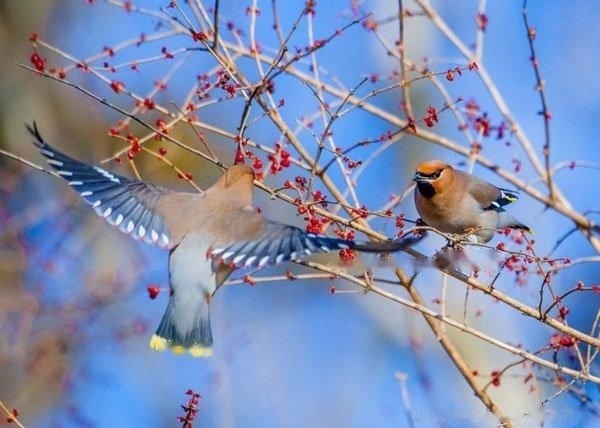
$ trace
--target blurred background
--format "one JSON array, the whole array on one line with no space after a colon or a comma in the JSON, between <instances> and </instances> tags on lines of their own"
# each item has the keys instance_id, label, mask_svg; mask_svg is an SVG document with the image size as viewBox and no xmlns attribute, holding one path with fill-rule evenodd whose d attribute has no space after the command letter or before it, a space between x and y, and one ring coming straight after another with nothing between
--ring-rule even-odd
<instances>
[{"instance_id":1,"label":"blurred background","mask_svg":"<svg viewBox=\"0 0 600 428\"><path fill-rule=\"evenodd\" d=\"M150 351L148 342L167 304L167 292L150 301L146 288L152 284L168 288L167 253L128 238L102 221L64 182L0 155L0 401L19 410L27 426L176 426L188 388L201 393L197 427L332 427L442 426L489 427L496 422L475 398L418 313L369 293L329 293L330 287L345 291L357 291L343 280L289 281L222 287L213 300L211 312L215 345L210 360ZM46 139L60 150L85 161L99 163L124 145L107 134L120 115L73 89L20 68L15 62L29 64L33 50L30 38L32 32L76 58L88 57L122 41L162 31L156 20L100 2L4 0L0 10L0 148L43 165L23 125L35 120ZM555 177L575 208L582 212L598 208L596 123L600 114L598 60L600 10L589 2L530 2L529 16L538 33L536 47L552 116L552 163L586 160L589 167L566 168ZM519 2L488 1L483 61L512 111L539 151L543 143L543 128ZM540 407L539 402L553 393L551 374L534 370L539 377L533 391L523 381L523 373L504 376L502 386L490 391L509 415L522 426L597 426L595 385L583 388L587 406L571 394L563 394ZM416 162L433 157L463 166L465 159L420 140L404 138L366 168L356 190L362 204L379 208L409 185ZM370 32L359 23L318 53L324 79L352 89L364 76L389 76L397 66ZM493 336L534 351L547 344L552 332L477 294L470 299L471 325ZM421 62L426 56L434 72L465 63L426 18L417 16L406 20L406 43L409 57ZM572 227L569 221L524 195L510 210L534 229L538 254L547 254ZM312 92L297 80L282 75L273 97L287 100L281 113L292 127L314 114L320 108ZM392 126L357 109L335 122L334 137L341 148L388 133ZM484 377L516 359L497 349L448 330L470 362ZM432 1L454 31L468 43L475 43L477 1ZM322 2L317 2L314 24L315 39L328 37L352 18L358 2ZM534 183L536 179L521 150L506 137L484 141L484 154L506 169L515 170L516 161L523 161L518 177ZM197 53L177 70L160 100L179 100L201 72L213 66L208 55ZM453 99L476 100L494 124L502 121L475 74L467 74L448 87ZM197 113L202 120L236 133L244 101L235 99L212 104ZM153 62L137 72L126 67L114 77L139 93L149 92L165 72L165 63ZM193 173L195 181L206 189L220 174L217 168L170 146L169 159ZM599 305L597 294L570 296L570 325L588 332ZM177 189L191 189L154 158L141 156L136 162L145 180ZM558 274L553 284L563 293L580 280L589 285L599 280L597 265L585 264ZM278 49L270 2L261 2L256 34L263 50ZM257 191L257 204L269 218L303 226L294 209ZM540 279L533 277L530 286L517 286L512 275L501 275L501 291L535 306ZM66 77L130 110L134 105L78 69ZM124 52L114 63L188 45L186 39L174 37ZM221 16L248 36L250 23L245 4L221 2ZM573 234L551 255L574 259L595 254L581 235ZM443 280L433 269L418 276L417 286L435 309ZM444 104L429 85L417 83L410 87L416 111L423 117L426 106ZM282 137L264 118L248 130L248 137L271 146ZM360 12L375 12L375 19L393 18L397 5L382 0L359 3ZM282 28L289 29L305 4L301 0L278 2ZM371 100L378 106L404 118L397 89ZM466 145L452 115L443 114L435 131ZM233 162L235 145L207 132L206 137L226 164ZM447 312L460 318L464 300L464 286L449 287ZM308 45L305 19L288 45L293 49ZM276 189L299 172L292 171L266 179ZM418 248L430 256L443 242L429 237ZM391 41L397 39L397 19L379 28ZM300 139L313 154L317 143L308 131L299 130ZM270 268L265 275L305 271L297 265ZM494 173L475 166L475 173L494 183L506 187ZM179 125L174 133L199 148L191 131ZM392 276L374 257L367 260L378 276ZM128 166L109 161L104 168L132 176ZM416 219L411 197L396 212ZM383 221L376 226L391 237L395 234L394 225ZM393 261L414 270L407 255L395 255ZM247 59L242 68L256 81L254 62ZM139 3L150 9L169 3L149 0ZM356 152L356 159L368 157L371 151Z\"/></svg>"}]
</instances>

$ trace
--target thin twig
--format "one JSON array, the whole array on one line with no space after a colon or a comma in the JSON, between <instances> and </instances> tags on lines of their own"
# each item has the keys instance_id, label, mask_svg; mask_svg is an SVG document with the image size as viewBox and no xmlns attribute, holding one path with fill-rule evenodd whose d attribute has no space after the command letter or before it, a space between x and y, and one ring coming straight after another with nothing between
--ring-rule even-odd
<instances>
[{"instance_id":1,"label":"thin twig","mask_svg":"<svg viewBox=\"0 0 600 428\"><path fill-rule=\"evenodd\" d=\"M216 51L218 49L219 31L219 16L220 0L215 0L215 2L213 14L213 38L212 49Z\"/></svg>"},{"instance_id":2,"label":"thin twig","mask_svg":"<svg viewBox=\"0 0 600 428\"><path fill-rule=\"evenodd\" d=\"M359 88L369 79L364 77L348 94L348 96L344 98L334 112L329 112L330 117L326 124L326 125L321 137L318 142L318 147L313 166L311 169L311 173L307 187L307 197L310 197L313 185L318 171L321 175L325 170L319 170L319 163L324 147L325 140L328 136L335 121L341 117L340 112L346 104L349 97L354 95ZM321 101L320 97L316 93L318 101Z\"/></svg>"},{"instance_id":3,"label":"thin twig","mask_svg":"<svg viewBox=\"0 0 600 428\"><path fill-rule=\"evenodd\" d=\"M408 84L404 84L408 79L408 73L406 63L406 47L404 35L404 20L405 18L404 13L403 0L398 0L398 34L399 32L398 49L400 74L402 101L402 105L408 120L413 118L412 104L410 94L410 89Z\"/></svg>"},{"instance_id":4,"label":"thin twig","mask_svg":"<svg viewBox=\"0 0 600 428\"><path fill-rule=\"evenodd\" d=\"M55 172L51 170L45 169L45 168L30 161L13 153L4 150L0 148L0 154L7 157L14 159L21 163L38 170L58 178L64 178Z\"/></svg>"},{"instance_id":5,"label":"thin twig","mask_svg":"<svg viewBox=\"0 0 600 428\"><path fill-rule=\"evenodd\" d=\"M477 63L481 62L483 55L483 46L485 27L484 25L478 25L477 28L476 36L475 53L474 58ZM479 0L477 14L480 19L485 19L486 0Z\"/></svg>"},{"instance_id":6,"label":"thin twig","mask_svg":"<svg viewBox=\"0 0 600 428\"><path fill-rule=\"evenodd\" d=\"M550 132L550 126L551 114L548 108L545 92L545 83L541 73L534 46L534 41L537 34L535 29L530 26L528 19L527 0L523 0L522 12L530 53L530 61L535 74L536 82L536 90L539 94L542 109L540 113L542 115L544 124L544 139L543 154L546 172L546 184L548 188L550 200L554 198L554 182L551 175L550 152L550 145L551 141Z\"/></svg>"},{"instance_id":7,"label":"thin twig","mask_svg":"<svg viewBox=\"0 0 600 428\"><path fill-rule=\"evenodd\" d=\"M25 426L19 421L18 416L13 412L9 410L1 400L0 401L0 407L2 410L6 415L6 420L10 422L8 423L13 423L19 428L25 428Z\"/></svg>"},{"instance_id":8,"label":"thin twig","mask_svg":"<svg viewBox=\"0 0 600 428\"><path fill-rule=\"evenodd\" d=\"M408 391L407 380L408 376L404 373L396 373L395 377L399 384L400 388L402 401L404 408L407 420L408 427L413 428L415 427L411 404L410 396Z\"/></svg>"}]
</instances>

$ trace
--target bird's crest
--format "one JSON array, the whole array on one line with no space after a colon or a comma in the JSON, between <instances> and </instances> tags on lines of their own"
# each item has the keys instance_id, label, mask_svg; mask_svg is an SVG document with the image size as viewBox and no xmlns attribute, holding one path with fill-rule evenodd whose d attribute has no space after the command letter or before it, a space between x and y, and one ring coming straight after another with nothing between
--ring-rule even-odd
<instances>
[{"instance_id":1,"label":"bird's crest","mask_svg":"<svg viewBox=\"0 0 600 428\"><path fill-rule=\"evenodd\" d=\"M443 170L450 167L447 163L439 160L428 160L418 164L416 168L416 172L424 176L430 176L434 174L438 171Z\"/></svg>"}]
</instances>

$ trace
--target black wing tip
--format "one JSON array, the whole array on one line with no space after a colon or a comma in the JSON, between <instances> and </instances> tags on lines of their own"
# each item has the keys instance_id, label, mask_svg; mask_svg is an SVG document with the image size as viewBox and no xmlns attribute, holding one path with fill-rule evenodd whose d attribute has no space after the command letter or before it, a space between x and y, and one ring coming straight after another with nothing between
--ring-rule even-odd
<instances>
[{"instance_id":1,"label":"black wing tip","mask_svg":"<svg viewBox=\"0 0 600 428\"><path fill-rule=\"evenodd\" d=\"M357 243L354 241L328 237L323 235L311 234L305 235L315 248L310 250L314 252L327 252L337 250L350 249L363 252L382 253L387 253L401 251L407 249L420 241L424 238L425 234L415 235L406 235L400 238L383 242L377 242ZM326 251L325 247L329 247Z\"/></svg>"},{"instance_id":2,"label":"black wing tip","mask_svg":"<svg viewBox=\"0 0 600 428\"><path fill-rule=\"evenodd\" d=\"M34 139L33 138L33 143L36 147L41 148L43 148L47 146L47 144L42 137L38 129L36 121L35 120L31 123L33 124L25 123L25 126L28 131Z\"/></svg>"},{"instance_id":3,"label":"black wing tip","mask_svg":"<svg viewBox=\"0 0 600 428\"><path fill-rule=\"evenodd\" d=\"M401 251L413 246L424 238L425 234L405 236L398 239L385 242L373 242L362 244L351 244L350 248L354 249L358 251L380 253L387 253Z\"/></svg>"}]
</instances>

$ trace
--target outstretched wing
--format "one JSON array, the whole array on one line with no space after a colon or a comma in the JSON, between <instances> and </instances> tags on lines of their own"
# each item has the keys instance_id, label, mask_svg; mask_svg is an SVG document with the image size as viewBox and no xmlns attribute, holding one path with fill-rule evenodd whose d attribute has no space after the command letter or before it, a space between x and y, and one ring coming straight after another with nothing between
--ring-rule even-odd
<instances>
[{"instance_id":1,"label":"outstretched wing","mask_svg":"<svg viewBox=\"0 0 600 428\"><path fill-rule=\"evenodd\" d=\"M33 138L33 142L38 148L41 154L47 158L47 162L56 170L57 174L64 178L73 189L79 193L85 201L93 207L97 214L104 218L111 224L117 227L123 232L151 244L157 244L167 248L171 245L169 235L165 222L154 210L160 197L172 191L167 189L111 173L97 166L89 165L74 159L54 149L43 140L34 121L33 127L26 125Z\"/></svg>"},{"instance_id":2,"label":"outstretched wing","mask_svg":"<svg viewBox=\"0 0 600 428\"><path fill-rule=\"evenodd\" d=\"M265 224L260 235L254 239L216 248L210 251L217 264L219 260L241 267L259 267L275 264L308 256L314 253L327 252L345 249L352 249L369 252L391 252L404 249L418 241L422 237L413 237L385 243L372 243L358 244L352 241L327 237L327 236L308 233L296 227L265 220Z\"/></svg>"},{"instance_id":3,"label":"outstretched wing","mask_svg":"<svg viewBox=\"0 0 600 428\"><path fill-rule=\"evenodd\" d=\"M276 264L318 252L327 252L335 250L351 248L351 242L308 233L298 228L271 221L266 221L260 236L253 240L235 243L231 245L213 249L211 253L214 256L219 256L220 260L237 266L250 267L261 267L267 265Z\"/></svg>"}]
</instances>

